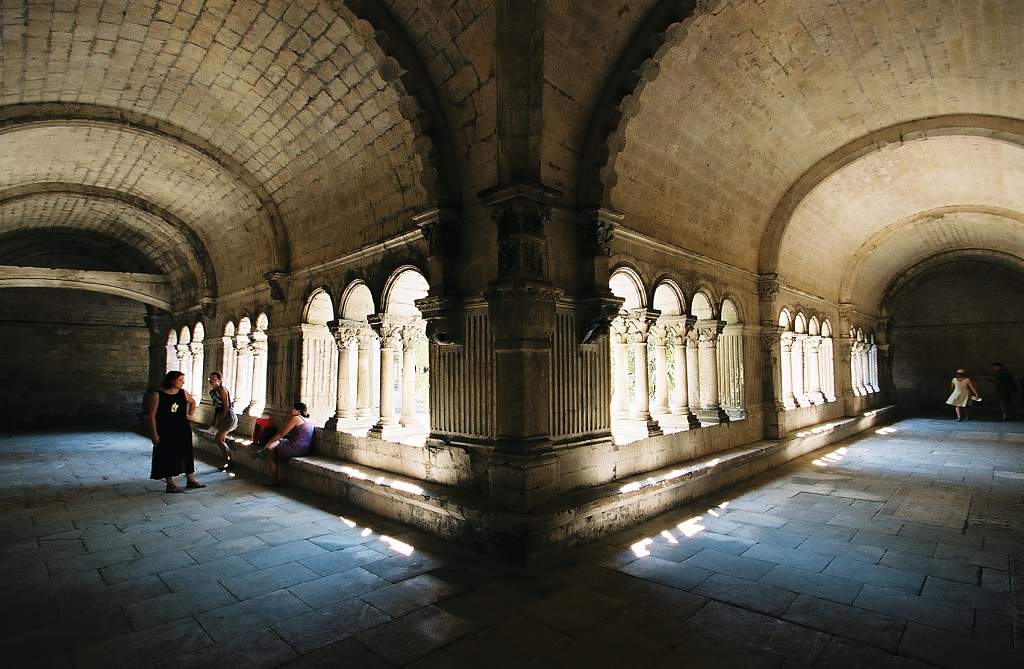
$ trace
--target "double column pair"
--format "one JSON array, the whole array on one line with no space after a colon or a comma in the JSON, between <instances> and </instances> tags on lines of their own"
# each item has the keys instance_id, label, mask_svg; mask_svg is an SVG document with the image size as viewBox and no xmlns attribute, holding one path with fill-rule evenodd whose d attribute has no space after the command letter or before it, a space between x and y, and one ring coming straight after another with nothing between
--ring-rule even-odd
<instances>
[{"instance_id":1,"label":"double column pair","mask_svg":"<svg viewBox=\"0 0 1024 669\"><path fill-rule=\"evenodd\" d=\"M780 341L781 353L780 360L783 409L790 409L826 403L825 397L822 391L820 357L819 350L821 343L821 336L788 331L781 333Z\"/></svg>"},{"instance_id":2,"label":"double column pair","mask_svg":"<svg viewBox=\"0 0 1024 669\"><path fill-rule=\"evenodd\" d=\"M371 430L371 436L385 437L385 428L392 426L412 427L417 425L416 414L416 344L423 336L423 324L398 322L385 318L374 318L372 325L350 321L333 321L328 324L338 346L337 400L335 416L326 425L336 429L343 421L371 417L373 413L372 370L373 342L379 340L379 380L380 384L378 421ZM395 416L393 391L396 363L401 360L401 416ZM356 371L353 376L351 360L353 349L357 357ZM353 383L355 387L355 407L351 403Z\"/></svg>"},{"instance_id":3,"label":"double column pair","mask_svg":"<svg viewBox=\"0 0 1024 669\"><path fill-rule=\"evenodd\" d=\"M232 373L225 371L221 374L232 378L224 378L224 383L233 391L232 406L235 413L257 416L262 412L266 402L267 366L267 335L262 331L238 334L232 338L225 338L225 346L234 353L234 359L230 369Z\"/></svg>"},{"instance_id":4,"label":"double column pair","mask_svg":"<svg viewBox=\"0 0 1024 669\"><path fill-rule=\"evenodd\" d=\"M654 412L661 421L698 428L701 422L712 424L728 420L719 403L718 379L717 342L725 324L718 321L697 321L691 317L660 317L644 308L624 311L613 323L611 334L614 368L613 403L613 417L620 421L628 421L647 425L651 435L661 430L652 418L649 399L648 356L649 342L654 350L655 364ZM672 334L672 362L675 384L670 398L668 384L669 352L668 334ZM634 363L632 406L629 401L630 381L628 370L628 354L631 347L633 351ZM656 431L650 431L652 422Z\"/></svg>"}]
</instances>

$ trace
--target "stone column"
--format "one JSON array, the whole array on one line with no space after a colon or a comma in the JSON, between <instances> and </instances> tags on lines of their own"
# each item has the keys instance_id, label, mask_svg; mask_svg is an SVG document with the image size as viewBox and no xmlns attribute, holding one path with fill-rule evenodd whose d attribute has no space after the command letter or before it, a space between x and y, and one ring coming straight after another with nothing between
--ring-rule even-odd
<instances>
[{"instance_id":1,"label":"stone column","mask_svg":"<svg viewBox=\"0 0 1024 669\"><path fill-rule=\"evenodd\" d=\"M689 394L689 366L687 362L687 336L696 320L692 317L675 317L669 327L673 335L672 359L675 383L671 399L670 410L674 420L685 425L690 429L700 427L700 422L690 409Z\"/></svg>"},{"instance_id":2,"label":"stone column","mask_svg":"<svg viewBox=\"0 0 1024 669\"><path fill-rule=\"evenodd\" d=\"M854 395L861 396L867 394L863 384L863 373L861 349L862 345L858 340L851 343L850 354L851 380L851 387Z\"/></svg>"},{"instance_id":3,"label":"stone column","mask_svg":"<svg viewBox=\"0 0 1024 669\"><path fill-rule=\"evenodd\" d=\"M743 326L734 324L725 326L723 331L719 338L717 354L718 360L720 405L729 412L731 417L737 417L742 414L743 396L743 348L742 344L743 334Z\"/></svg>"},{"instance_id":4,"label":"stone column","mask_svg":"<svg viewBox=\"0 0 1024 669\"><path fill-rule=\"evenodd\" d=\"M612 323L609 337L613 362L613 374L612 417L617 420L629 418L629 405L628 346L625 320L621 317L617 317Z\"/></svg>"},{"instance_id":5,"label":"stone column","mask_svg":"<svg viewBox=\"0 0 1024 669\"><path fill-rule=\"evenodd\" d=\"M792 332L782 332L780 338L780 365L781 401L783 410L788 410L798 407L793 387L793 346L796 334Z\"/></svg>"},{"instance_id":6,"label":"stone column","mask_svg":"<svg viewBox=\"0 0 1024 669\"><path fill-rule=\"evenodd\" d=\"M167 341L170 318L165 314L150 313L143 318L149 333L149 368L148 373L149 385L152 389L158 387L166 371L167 355Z\"/></svg>"},{"instance_id":7,"label":"stone column","mask_svg":"<svg viewBox=\"0 0 1024 669\"><path fill-rule=\"evenodd\" d=\"M233 406L235 413L240 415L244 413L252 399L252 350L250 334L237 334L234 339L234 347L236 355Z\"/></svg>"},{"instance_id":8,"label":"stone column","mask_svg":"<svg viewBox=\"0 0 1024 669\"><path fill-rule=\"evenodd\" d=\"M687 393L689 412L698 418L701 407L700 398L700 371L699 348L699 336L696 329L691 328L687 333L685 342L686 348L686 375Z\"/></svg>"},{"instance_id":9,"label":"stone column","mask_svg":"<svg viewBox=\"0 0 1024 669\"><path fill-rule=\"evenodd\" d=\"M877 393L880 389L878 363L878 347L876 344L872 343L869 350L869 356L871 375L871 391Z\"/></svg>"},{"instance_id":10,"label":"stone column","mask_svg":"<svg viewBox=\"0 0 1024 669\"><path fill-rule=\"evenodd\" d=\"M335 340L338 353L336 405L335 415L327 421L324 428L337 430L342 422L353 414L352 408L349 403L352 388L350 351L353 341L357 335L357 328L337 320L327 324Z\"/></svg>"},{"instance_id":11,"label":"stone column","mask_svg":"<svg viewBox=\"0 0 1024 669\"><path fill-rule=\"evenodd\" d=\"M804 356L804 345L807 335L803 333L796 333L793 340L791 360L792 378L792 391L798 406L803 407L811 406L806 391L806 372Z\"/></svg>"},{"instance_id":12,"label":"stone column","mask_svg":"<svg viewBox=\"0 0 1024 669\"><path fill-rule=\"evenodd\" d=\"M175 346L178 363L178 370L182 372L185 377L184 388L194 395L192 372L192 358L190 348L190 344L186 343L179 343Z\"/></svg>"},{"instance_id":13,"label":"stone column","mask_svg":"<svg viewBox=\"0 0 1024 669\"><path fill-rule=\"evenodd\" d=\"M812 404L822 404L826 401L822 389L820 369L820 355L819 350L822 340L821 336L808 336L804 342L804 356L807 373L808 384L807 393L809 400Z\"/></svg>"},{"instance_id":14,"label":"stone column","mask_svg":"<svg viewBox=\"0 0 1024 669\"><path fill-rule=\"evenodd\" d=\"M396 357L400 352L402 346L401 327L388 321L386 317L380 315L371 318L371 325L377 333L381 341L380 356L380 409L378 421L370 430L369 436L377 438L387 438L389 433L399 422L394 409L394 377Z\"/></svg>"},{"instance_id":15,"label":"stone column","mask_svg":"<svg viewBox=\"0 0 1024 669\"><path fill-rule=\"evenodd\" d=\"M201 342L192 342L189 346L191 357L191 367L192 387L190 391L196 398L197 406L201 400L204 393L206 380L204 371L205 359L204 344Z\"/></svg>"},{"instance_id":16,"label":"stone column","mask_svg":"<svg viewBox=\"0 0 1024 669\"><path fill-rule=\"evenodd\" d=\"M356 418L367 418L372 416L373 402L371 364L372 343L377 337L369 327L364 327L357 333L357 383Z\"/></svg>"},{"instance_id":17,"label":"stone column","mask_svg":"<svg viewBox=\"0 0 1024 669\"><path fill-rule=\"evenodd\" d=\"M701 423L716 424L729 421L728 415L721 407L718 386L718 373L717 344L725 324L719 320L697 321L696 330L698 334L700 402L701 407L697 415Z\"/></svg>"},{"instance_id":18,"label":"stone column","mask_svg":"<svg viewBox=\"0 0 1024 669\"><path fill-rule=\"evenodd\" d=\"M403 327L401 335L403 343L402 372L402 402L400 424L405 427L420 427L416 413L416 373L415 369L416 357L416 344L424 335L422 326L416 325L408 325Z\"/></svg>"},{"instance_id":19,"label":"stone column","mask_svg":"<svg viewBox=\"0 0 1024 669\"><path fill-rule=\"evenodd\" d=\"M629 342L634 354L634 392L633 403L629 418L647 425L649 434L654 434L661 431L651 417L649 403L648 346L648 334L656 316L646 309L631 310L627 323L629 330Z\"/></svg>"},{"instance_id":20,"label":"stone column","mask_svg":"<svg viewBox=\"0 0 1024 669\"><path fill-rule=\"evenodd\" d=\"M656 324L650 328L648 339L654 352L655 364L655 391L652 412L656 414L669 414L668 367L667 340L668 330L664 325Z\"/></svg>"},{"instance_id":21,"label":"stone column","mask_svg":"<svg viewBox=\"0 0 1024 669\"><path fill-rule=\"evenodd\" d=\"M251 334L252 363L251 386L251 399L246 410L246 414L257 418L261 416L267 404L268 370L268 337L264 331L256 331Z\"/></svg>"}]
</instances>

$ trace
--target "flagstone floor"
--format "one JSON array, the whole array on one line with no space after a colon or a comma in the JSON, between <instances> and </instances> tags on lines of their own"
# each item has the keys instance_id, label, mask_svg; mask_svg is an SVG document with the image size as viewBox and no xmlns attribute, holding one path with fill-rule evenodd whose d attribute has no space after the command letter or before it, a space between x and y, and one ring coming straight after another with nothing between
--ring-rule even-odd
<instances>
[{"instance_id":1,"label":"flagstone floor","mask_svg":"<svg viewBox=\"0 0 1024 669\"><path fill-rule=\"evenodd\" d=\"M382 667L730 667L1024 667L1024 424L909 419L830 447L698 504L530 568L509 565L326 499L287 489L266 489L254 475L225 476L206 463L198 469L208 488L170 496L148 476L149 444L136 434L97 432L20 433L0 436L0 664L9 667L352 667L363 669Z\"/></svg>"}]
</instances>

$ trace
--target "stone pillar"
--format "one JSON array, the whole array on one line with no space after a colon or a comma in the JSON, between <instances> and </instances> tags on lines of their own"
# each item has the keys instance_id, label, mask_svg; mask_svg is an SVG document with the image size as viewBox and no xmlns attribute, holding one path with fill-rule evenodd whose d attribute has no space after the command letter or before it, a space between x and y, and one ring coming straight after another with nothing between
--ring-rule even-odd
<instances>
[{"instance_id":1,"label":"stone pillar","mask_svg":"<svg viewBox=\"0 0 1024 669\"><path fill-rule=\"evenodd\" d=\"M191 357L191 369L192 387L190 391L196 398L197 406L201 400L204 394L206 377L204 372L205 360L204 343L193 341L189 346Z\"/></svg>"},{"instance_id":2,"label":"stone pillar","mask_svg":"<svg viewBox=\"0 0 1024 669\"><path fill-rule=\"evenodd\" d=\"M370 429L369 436L377 438L387 438L399 421L395 414L394 399L394 378L396 358L400 353L402 346L402 338L401 327L389 321L386 316L380 315L371 318L370 323L379 336L381 342L380 355L380 406L378 422Z\"/></svg>"},{"instance_id":3,"label":"stone pillar","mask_svg":"<svg viewBox=\"0 0 1024 669\"><path fill-rule=\"evenodd\" d=\"M222 383L228 391L233 403L235 395L235 389L237 357L233 337L226 336L221 338L221 367Z\"/></svg>"},{"instance_id":4,"label":"stone pillar","mask_svg":"<svg viewBox=\"0 0 1024 669\"><path fill-rule=\"evenodd\" d=\"M698 336L699 361L700 409L697 415L701 423L716 424L724 422L728 422L729 418L725 411L721 409L718 385L718 372L717 345L725 323L713 320L697 321L696 328Z\"/></svg>"},{"instance_id":5,"label":"stone pillar","mask_svg":"<svg viewBox=\"0 0 1024 669\"><path fill-rule=\"evenodd\" d=\"M143 318L149 333L149 363L148 376L150 388L157 388L164 377L167 359L167 343L168 329L170 325L170 317L166 314L149 313Z\"/></svg>"},{"instance_id":6,"label":"stone pillar","mask_svg":"<svg viewBox=\"0 0 1024 669\"><path fill-rule=\"evenodd\" d=\"M193 362L189 343L178 343L176 346L176 352L178 363L178 370L182 372L185 377L184 388L194 395L192 372L193 374L192 366Z\"/></svg>"},{"instance_id":7,"label":"stone pillar","mask_svg":"<svg viewBox=\"0 0 1024 669\"><path fill-rule=\"evenodd\" d=\"M732 418L740 418L743 414L743 335L743 325L726 325L720 337L717 351L718 363L720 404Z\"/></svg>"},{"instance_id":8,"label":"stone pillar","mask_svg":"<svg viewBox=\"0 0 1024 669\"><path fill-rule=\"evenodd\" d=\"M625 320L621 317L617 317L612 323L609 337L613 362L613 374L612 417L617 420L628 418L630 406L629 393L628 360L628 346Z\"/></svg>"},{"instance_id":9,"label":"stone pillar","mask_svg":"<svg viewBox=\"0 0 1024 669\"><path fill-rule=\"evenodd\" d=\"M690 413L698 417L701 408L700 397L700 371L699 348L699 336L696 330L691 328L686 334L686 377L688 404Z\"/></svg>"},{"instance_id":10,"label":"stone pillar","mask_svg":"<svg viewBox=\"0 0 1024 669\"><path fill-rule=\"evenodd\" d=\"M373 413L372 375L371 371L372 363L371 358L373 342L377 337L369 327L364 327L357 333L357 384L356 417L361 418L371 417Z\"/></svg>"},{"instance_id":11,"label":"stone pillar","mask_svg":"<svg viewBox=\"0 0 1024 669\"><path fill-rule=\"evenodd\" d=\"M691 429L700 427L700 423L695 414L690 410L689 391L690 380L689 367L687 360L687 336L696 320L692 317L676 317L670 326L673 335L672 356L675 383L672 396L670 409L672 415L675 420Z\"/></svg>"},{"instance_id":12,"label":"stone pillar","mask_svg":"<svg viewBox=\"0 0 1024 669\"><path fill-rule=\"evenodd\" d=\"M876 344L872 343L869 350L869 368L871 371L871 390L876 393L880 391L880 387L878 365L878 347Z\"/></svg>"},{"instance_id":13,"label":"stone pillar","mask_svg":"<svg viewBox=\"0 0 1024 669\"><path fill-rule=\"evenodd\" d=\"M866 394L866 390L863 381L863 374L862 343L858 341L851 342L850 355L851 377L851 387L854 395L858 396L862 396Z\"/></svg>"},{"instance_id":14,"label":"stone pillar","mask_svg":"<svg viewBox=\"0 0 1024 669\"><path fill-rule=\"evenodd\" d=\"M823 404L825 401L825 397L822 391L822 386L820 368L820 354L819 350L821 345L822 337L813 335L806 338L804 344L804 356L807 373L808 384L807 393L809 400L812 404Z\"/></svg>"},{"instance_id":15,"label":"stone pillar","mask_svg":"<svg viewBox=\"0 0 1024 669\"><path fill-rule=\"evenodd\" d=\"M630 345L634 354L634 390L633 403L630 414L630 421L635 422L650 435L661 434L660 427L650 414L650 388L648 368L648 337L651 327L657 318L656 314L642 308L630 311L627 322Z\"/></svg>"},{"instance_id":16,"label":"stone pillar","mask_svg":"<svg viewBox=\"0 0 1024 669\"><path fill-rule=\"evenodd\" d=\"M793 346L796 334L792 332L782 332L780 338L780 360L781 402L783 410L789 410L798 407L793 387Z\"/></svg>"},{"instance_id":17,"label":"stone pillar","mask_svg":"<svg viewBox=\"0 0 1024 669\"><path fill-rule=\"evenodd\" d=\"M252 399L252 351L250 334L237 334L233 342L236 355L233 406L234 411L240 415L244 413Z\"/></svg>"},{"instance_id":18,"label":"stone pillar","mask_svg":"<svg viewBox=\"0 0 1024 669\"><path fill-rule=\"evenodd\" d=\"M252 362L251 387L251 399L246 410L246 414L257 418L261 416L267 404L268 368L268 337L264 331L254 331L251 336Z\"/></svg>"},{"instance_id":19,"label":"stone pillar","mask_svg":"<svg viewBox=\"0 0 1024 669\"><path fill-rule=\"evenodd\" d=\"M403 344L402 365L402 401L400 422L403 427L420 427L416 413L416 373L415 369L416 357L416 345L423 335L423 327L416 325L408 325L403 327L401 335Z\"/></svg>"},{"instance_id":20,"label":"stone pillar","mask_svg":"<svg viewBox=\"0 0 1024 669\"><path fill-rule=\"evenodd\" d=\"M803 333L795 333L793 339L791 358L792 390L796 404L801 407L811 406L806 391L806 369L804 363L804 345L807 335Z\"/></svg>"},{"instance_id":21,"label":"stone pillar","mask_svg":"<svg viewBox=\"0 0 1024 669\"><path fill-rule=\"evenodd\" d=\"M656 324L650 328L648 337L650 344L650 348L653 348L655 363L655 391L652 412L656 414L669 414L668 365L668 357L667 342L668 330L664 325Z\"/></svg>"},{"instance_id":22,"label":"stone pillar","mask_svg":"<svg viewBox=\"0 0 1024 669\"><path fill-rule=\"evenodd\" d=\"M335 339L337 350L337 387L335 415L327 421L324 428L337 430L340 424L354 413L353 408L349 405L353 379L351 379L351 347L357 334L357 328L344 322L335 320L328 323L328 327Z\"/></svg>"},{"instance_id":23,"label":"stone pillar","mask_svg":"<svg viewBox=\"0 0 1024 669\"><path fill-rule=\"evenodd\" d=\"M830 402L835 401L834 384L834 362L833 355L832 338L822 336L818 348L818 373L820 381L820 389L825 401Z\"/></svg>"}]
</instances>

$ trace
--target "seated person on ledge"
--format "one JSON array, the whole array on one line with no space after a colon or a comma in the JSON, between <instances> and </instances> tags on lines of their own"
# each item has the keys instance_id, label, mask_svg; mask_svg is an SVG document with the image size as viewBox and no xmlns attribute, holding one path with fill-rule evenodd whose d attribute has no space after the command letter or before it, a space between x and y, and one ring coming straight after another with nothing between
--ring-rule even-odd
<instances>
[{"instance_id":1,"label":"seated person on ledge","mask_svg":"<svg viewBox=\"0 0 1024 669\"><path fill-rule=\"evenodd\" d=\"M265 448L260 448L254 455L258 457L267 457L271 478L271 485L279 485L279 462L290 458L307 454L311 451L311 443L314 430L314 424L308 420L309 416L306 405L301 402L296 402L289 411L289 419L280 430L268 439L265 436L269 430L264 431L260 434L254 434L254 446L261 446L265 443Z\"/></svg>"}]
</instances>

